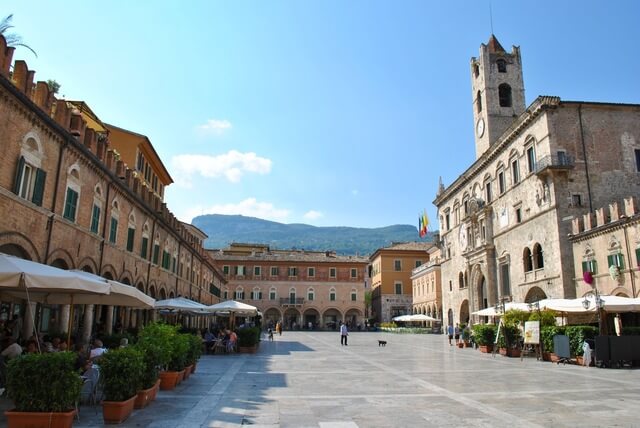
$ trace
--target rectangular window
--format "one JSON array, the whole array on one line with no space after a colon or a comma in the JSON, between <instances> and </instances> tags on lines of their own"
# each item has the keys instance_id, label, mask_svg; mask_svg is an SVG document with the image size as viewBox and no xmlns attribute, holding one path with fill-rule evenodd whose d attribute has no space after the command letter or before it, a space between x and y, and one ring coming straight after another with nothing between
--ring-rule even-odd
<instances>
[{"instance_id":1,"label":"rectangular window","mask_svg":"<svg viewBox=\"0 0 640 428\"><path fill-rule=\"evenodd\" d=\"M311 267L308 268L308 272L307 276L311 278L314 277L315 277L315 268Z\"/></svg>"},{"instance_id":2,"label":"rectangular window","mask_svg":"<svg viewBox=\"0 0 640 428\"><path fill-rule=\"evenodd\" d=\"M309 301L313 301L314 299L314 293L312 292L308 292L308 294L307 298Z\"/></svg>"},{"instance_id":3,"label":"rectangular window","mask_svg":"<svg viewBox=\"0 0 640 428\"><path fill-rule=\"evenodd\" d=\"M636 261L638 266L640 266L640 248L636 248L635 252L636 256Z\"/></svg>"},{"instance_id":4,"label":"rectangular window","mask_svg":"<svg viewBox=\"0 0 640 428\"><path fill-rule=\"evenodd\" d=\"M514 185L518 183L519 183L520 179L519 174L519 164L517 160L514 160L512 163L512 169L513 183Z\"/></svg>"},{"instance_id":5,"label":"rectangular window","mask_svg":"<svg viewBox=\"0 0 640 428\"><path fill-rule=\"evenodd\" d=\"M153 256L152 263L157 265L158 264L160 248L158 244L157 244L153 246Z\"/></svg>"},{"instance_id":6,"label":"rectangular window","mask_svg":"<svg viewBox=\"0 0 640 428\"><path fill-rule=\"evenodd\" d=\"M504 171L500 171L498 174L499 193L502 194L505 192L505 186Z\"/></svg>"},{"instance_id":7,"label":"rectangular window","mask_svg":"<svg viewBox=\"0 0 640 428\"><path fill-rule=\"evenodd\" d=\"M527 156L528 172L532 174L535 170L536 165L534 147L532 146L528 148L526 152Z\"/></svg>"},{"instance_id":8,"label":"rectangular window","mask_svg":"<svg viewBox=\"0 0 640 428\"><path fill-rule=\"evenodd\" d=\"M67 191L64 211L63 213L63 217L73 222L75 222L77 206L78 198L78 192L70 188L67 188Z\"/></svg>"},{"instance_id":9,"label":"rectangular window","mask_svg":"<svg viewBox=\"0 0 640 428\"><path fill-rule=\"evenodd\" d=\"M416 260L415 263L415 268L417 268L421 266L422 265L422 261L420 260Z\"/></svg>"},{"instance_id":10,"label":"rectangular window","mask_svg":"<svg viewBox=\"0 0 640 428\"><path fill-rule=\"evenodd\" d=\"M492 193L491 182L487 182L485 186L486 200L487 203L490 203L492 200Z\"/></svg>"},{"instance_id":11,"label":"rectangular window","mask_svg":"<svg viewBox=\"0 0 640 428\"><path fill-rule=\"evenodd\" d=\"M94 204L92 208L92 213L91 224L90 229L92 233L97 234L98 234L100 215L100 208L98 205Z\"/></svg>"},{"instance_id":12,"label":"rectangular window","mask_svg":"<svg viewBox=\"0 0 640 428\"><path fill-rule=\"evenodd\" d=\"M617 253L617 254L608 255L608 266L610 267L615 265L621 269L624 269L624 259L622 254L621 253Z\"/></svg>"},{"instance_id":13,"label":"rectangular window","mask_svg":"<svg viewBox=\"0 0 640 428\"><path fill-rule=\"evenodd\" d=\"M130 227L128 229L127 238L127 242L126 247L127 251L132 252L133 252L134 242L135 233L135 229Z\"/></svg>"},{"instance_id":14,"label":"rectangular window","mask_svg":"<svg viewBox=\"0 0 640 428\"><path fill-rule=\"evenodd\" d=\"M296 277L297 275L297 268L295 267L289 267L288 270L288 276L291 277Z\"/></svg>"},{"instance_id":15,"label":"rectangular window","mask_svg":"<svg viewBox=\"0 0 640 428\"><path fill-rule=\"evenodd\" d=\"M516 219L516 223L521 223L522 221L522 215L521 208L517 208L515 209Z\"/></svg>"},{"instance_id":16,"label":"rectangular window","mask_svg":"<svg viewBox=\"0 0 640 428\"><path fill-rule=\"evenodd\" d=\"M141 257L145 259L147 258L148 240L147 236L142 238L141 251Z\"/></svg>"},{"instance_id":17,"label":"rectangular window","mask_svg":"<svg viewBox=\"0 0 640 428\"><path fill-rule=\"evenodd\" d=\"M357 299L357 295L354 291L352 294L351 292L351 301L356 301Z\"/></svg>"},{"instance_id":18,"label":"rectangular window","mask_svg":"<svg viewBox=\"0 0 640 428\"><path fill-rule=\"evenodd\" d=\"M223 296L224 300L226 300L228 299L228 290L225 290L223 294L224 298Z\"/></svg>"},{"instance_id":19,"label":"rectangular window","mask_svg":"<svg viewBox=\"0 0 640 428\"><path fill-rule=\"evenodd\" d=\"M110 227L109 242L114 243L115 245L117 238L118 220L114 217L111 217L110 223Z\"/></svg>"},{"instance_id":20,"label":"rectangular window","mask_svg":"<svg viewBox=\"0 0 640 428\"><path fill-rule=\"evenodd\" d=\"M396 283L395 286L395 293L396 295L400 295L403 294L402 285L401 283Z\"/></svg>"},{"instance_id":21,"label":"rectangular window","mask_svg":"<svg viewBox=\"0 0 640 428\"><path fill-rule=\"evenodd\" d=\"M351 278L357 278L357 269L355 268L351 268L350 273L351 271Z\"/></svg>"},{"instance_id":22,"label":"rectangular window","mask_svg":"<svg viewBox=\"0 0 640 428\"><path fill-rule=\"evenodd\" d=\"M13 192L23 198L23 199L30 200L35 204L42 207L44 192L44 188L46 180L46 172L40 169L26 163L25 159L21 156L18 163L14 185Z\"/></svg>"},{"instance_id":23,"label":"rectangular window","mask_svg":"<svg viewBox=\"0 0 640 428\"><path fill-rule=\"evenodd\" d=\"M450 216L448 212L445 215L445 220L446 230L449 230L450 228Z\"/></svg>"},{"instance_id":24,"label":"rectangular window","mask_svg":"<svg viewBox=\"0 0 640 428\"><path fill-rule=\"evenodd\" d=\"M572 194L571 199L571 206L576 207L580 207L582 206L581 199L581 195L579 194Z\"/></svg>"},{"instance_id":25,"label":"rectangular window","mask_svg":"<svg viewBox=\"0 0 640 428\"><path fill-rule=\"evenodd\" d=\"M640 149L635 149L635 153L636 169L637 172L640 172Z\"/></svg>"},{"instance_id":26,"label":"rectangular window","mask_svg":"<svg viewBox=\"0 0 640 428\"><path fill-rule=\"evenodd\" d=\"M394 271L401 271L402 269L402 267L401 260L394 260Z\"/></svg>"},{"instance_id":27,"label":"rectangular window","mask_svg":"<svg viewBox=\"0 0 640 428\"><path fill-rule=\"evenodd\" d=\"M261 274L261 267L259 266L254 266L254 276L260 276Z\"/></svg>"},{"instance_id":28,"label":"rectangular window","mask_svg":"<svg viewBox=\"0 0 640 428\"><path fill-rule=\"evenodd\" d=\"M269 296L269 300L276 300L276 292L274 291L270 291Z\"/></svg>"},{"instance_id":29,"label":"rectangular window","mask_svg":"<svg viewBox=\"0 0 640 428\"><path fill-rule=\"evenodd\" d=\"M270 275L273 276L278 276L279 274L279 268L277 267L271 267L270 270Z\"/></svg>"},{"instance_id":30,"label":"rectangular window","mask_svg":"<svg viewBox=\"0 0 640 428\"><path fill-rule=\"evenodd\" d=\"M561 166L566 166L569 164L567 155L565 151L558 151L557 153L558 165Z\"/></svg>"},{"instance_id":31,"label":"rectangular window","mask_svg":"<svg viewBox=\"0 0 640 428\"><path fill-rule=\"evenodd\" d=\"M336 299L336 294L335 292L331 292L330 295L330 301L335 301Z\"/></svg>"},{"instance_id":32,"label":"rectangular window","mask_svg":"<svg viewBox=\"0 0 640 428\"><path fill-rule=\"evenodd\" d=\"M240 276L244 276L245 273L244 266L240 265L234 267L234 274Z\"/></svg>"},{"instance_id":33,"label":"rectangular window","mask_svg":"<svg viewBox=\"0 0 640 428\"><path fill-rule=\"evenodd\" d=\"M511 295L510 284L509 265L507 264L504 264L500 265L500 278L502 289L502 296L509 296Z\"/></svg>"},{"instance_id":34,"label":"rectangular window","mask_svg":"<svg viewBox=\"0 0 640 428\"><path fill-rule=\"evenodd\" d=\"M228 265L224 265L223 268L223 274L228 275L230 270L230 267Z\"/></svg>"},{"instance_id":35,"label":"rectangular window","mask_svg":"<svg viewBox=\"0 0 640 428\"><path fill-rule=\"evenodd\" d=\"M236 290L235 295L235 299L238 300L244 300L244 291L242 290Z\"/></svg>"},{"instance_id":36,"label":"rectangular window","mask_svg":"<svg viewBox=\"0 0 640 428\"><path fill-rule=\"evenodd\" d=\"M330 268L330 270L329 274L330 278L335 278L336 276L336 268Z\"/></svg>"},{"instance_id":37,"label":"rectangular window","mask_svg":"<svg viewBox=\"0 0 640 428\"><path fill-rule=\"evenodd\" d=\"M583 261L582 264L582 270L583 274L588 271L592 273L593 274L597 274L597 264L596 260L589 260L587 261Z\"/></svg>"},{"instance_id":38,"label":"rectangular window","mask_svg":"<svg viewBox=\"0 0 640 428\"><path fill-rule=\"evenodd\" d=\"M452 290L452 282L450 279L449 284L450 293Z\"/></svg>"}]
</instances>

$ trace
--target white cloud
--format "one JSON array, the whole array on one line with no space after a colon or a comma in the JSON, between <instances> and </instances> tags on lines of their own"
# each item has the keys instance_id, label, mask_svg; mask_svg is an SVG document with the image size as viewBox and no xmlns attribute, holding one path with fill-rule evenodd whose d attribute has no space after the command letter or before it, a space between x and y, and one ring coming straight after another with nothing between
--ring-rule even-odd
<instances>
[{"instance_id":1,"label":"white cloud","mask_svg":"<svg viewBox=\"0 0 640 428\"><path fill-rule=\"evenodd\" d=\"M197 127L197 128L201 133L209 135L214 135L218 136L231 129L233 125L228 120L224 119L209 119L206 123Z\"/></svg>"},{"instance_id":2,"label":"white cloud","mask_svg":"<svg viewBox=\"0 0 640 428\"><path fill-rule=\"evenodd\" d=\"M251 197L237 203L217 204L209 207L195 206L187 209L184 214L183 221L190 222L195 216L211 214L242 215L283 222L291 215L289 210L276 208L271 202L260 202L255 198Z\"/></svg>"},{"instance_id":3,"label":"white cloud","mask_svg":"<svg viewBox=\"0 0 640 428\"><path fill-rule=\"evenodd\" d=\"M262 175L267 174L271 171L272 163L271 159L260 157L253 152L241 153L235 150L232 150L227 153L215 156L205 155L189 154L177 155L172 158L172 166L174 178L177 185L185 187L191 187L191 175L197 174L207 178L212 178L225 177L229 182L237 183L245 173L253 173Z\"/></svg>"},{"instance_id":4,"label":"white cloud","mask_svg":"<svg viewBox=\"0 0 640 428\"><path fill-rule=\"evenodd\" d=\"M304 218L308 220L315 220L323 216L323 213L313 210L311 210L309 211L303 215Z\"/></svg>"}]
</instances>

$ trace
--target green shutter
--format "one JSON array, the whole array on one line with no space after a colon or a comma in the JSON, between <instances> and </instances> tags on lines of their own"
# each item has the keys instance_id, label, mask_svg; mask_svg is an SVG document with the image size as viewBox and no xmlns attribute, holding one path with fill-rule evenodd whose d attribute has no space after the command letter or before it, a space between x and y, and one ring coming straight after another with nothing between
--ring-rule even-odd
<instances>
[{"instance_id":1,"label":"green shutter","mask_svg":"<svg viewBox=\"0 0 640 428\"><path fill-rule=\"evenodd\" d=\"M110 228L110 232L109 241L112 243L116 243L117 237L117 233L118 221L115 217L111 217Z\"/></svg>"},{"instance_id":2,"label":"green shutter","mask_svg":"<svg viewBox=\"0 0 640 428\"><path fill-rule=\"evenodd\" d=\"M583 274L588 271L589 271L588 261L587 263L587 261L583 261L582 264L582 270Z\"/></svg>"},{"instance_id":3,"label":"green shutter","mask_svg":"<svg viewBox=\"0 0 640 428\"><path fill-rule=\"evenodd\" d=\"M640 266L640 248L636 248L635 252L636 256L636 261L638 266Z\"/></svg>"},{"instance_id":4,"label":"green shutter","mask_svg":"<svg viewBox=\"0 0 640 428\"><path fill-rule=\"evenodd\" d=\"M134 245L135 229L133 228L128 228L127 243L127 251L132 252L133 250Z\"/></svg>"},{"instance_id":5,"label":"green shutter","mask_svg":"<svg viewBox=\"0 0 640 428\"><path fill-rule=\"evenodd\" d=\"M34 190L32 198L32 202L38 206L42 206L43 200L44 190L46 178L46 172L41 169L36 169Z\"/></svg>"},{"instance_id":6,"label":"green shutter","mask_svg":"<svg viewBox=\"0 0 640 428\"><path fill-rule=\"evenodd\" d=\"M153 250L153 263L157 265L158 264L159 250L159 245L155 244Z\"/></svg>"},{"instance_id":7,"label":"green shutter","mask_svg":"<svg viewBox=\"0 0 640 428\"><path fill-rule=\"evenodd\" d=\"M608 255L607 258L608 263L608 267L610 267L615 264L614 260L614 256L612 255Z\"/></svg>"},{"instance_id":8,"label":"green shutter","mask_svg":"<svg viewBox=\"0 0 640 428\"><path fill-rule=\"evenodd\" d=\"M592 273L595 274L597 273L597 262L596 260L592 260L591 263Z\"/></svg>"},{"instance_id":9,"label":"green shutter","mask_svg":"<svg viewBox=\"0 0 640 428\"><path fill-rule=\"evenodd\" d=\"M25 163L25 159L22 155L19 159L15 175L14 185L13 192L18 195L19 195L20 191L20 187L24 170Z\"/></svg>"},{"instance_id":10,"label":"green shutter","mask_svg":"<svg viewBox=\"0 0 640 428\"><path fill-rule=\"evenodd\" d=\"M616 255L617 261L617 265L619 266L620 270L623 270L625 268L624 263L624 257L622 253Z\"/></svg>"},{"instance_id":11,"label":"green shutter","mask_svg":"<svg viewBox=\"0 0 640 428\"><path fill-rule=\"evenodd\" d=\"M75 221L78 193L71 188L67 188L66 200L63 215L63 217L73 222Z\"/></svg>"},{"instance_id":12,"label":"green shutter","mask_svg":"<svg viewBox=\"0 0 640 428\"><path fill-rule=\"evenodd\" d=\"M91 228L91 232L98 234L99 223L100 213L100 209L97 205L93 205L92 213Z\"/></svg>"},{"instance_id":13,"label":"green shutter","mask_svg":"<svg viewBox=\"0 0 640 428\"><path fill-rule=\"evenodd\" d=\"M143 237L142 239L141 252L141 257L146 259L147 255L148 239L147 237Z\"/></svg>"}]
</instances>

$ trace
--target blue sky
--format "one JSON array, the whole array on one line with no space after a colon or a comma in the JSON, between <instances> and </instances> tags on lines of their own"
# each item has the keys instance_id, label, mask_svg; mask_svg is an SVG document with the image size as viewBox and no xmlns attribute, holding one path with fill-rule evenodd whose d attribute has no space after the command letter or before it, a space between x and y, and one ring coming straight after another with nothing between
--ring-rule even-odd
<instances>
[{"instance_id":1,"label":"blue sky","mask_svg":"<svg viewBox=\"0 0 640 428\"><path fill-rule=\"evenodd\" d=\"M56 79L61 85L60 95L86 101L103 121L147 135L176 182L167 189L166 199L171 211L184 221L205 213L242 214L288 223L305 223L321 226L379 227L394 224L417 224L417 216L426 207L433 229L437 228L434 200L440 175L447 186L475 160L469 61L491 34L488 1L327 1L115 1L14 2L0 6L0 15L14 14L15 31L38 53L38 58L20 48L13 58L26 60L38 80ZM522 2L492 0L493 32L508 51L513 44L521 46L527 105L539 95L556 95L566 100L640 103L640 58L638 54L640 1L552 1Z\"/></svg>"}]
</instances>

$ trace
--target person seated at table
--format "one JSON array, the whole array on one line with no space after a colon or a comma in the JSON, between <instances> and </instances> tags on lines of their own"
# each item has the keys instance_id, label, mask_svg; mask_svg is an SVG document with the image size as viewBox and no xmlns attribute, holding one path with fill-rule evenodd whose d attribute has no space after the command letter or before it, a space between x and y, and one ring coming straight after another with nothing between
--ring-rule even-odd
<instances>
[{"instance_id":1,"label":"person seated at table","mask_svg":"<svg viewBox=\"0 0 640 428\"><path fill-rule=\"evenodd\" d=\"M37 341L33 340L29 340L26 344L25 351L25 353L30 354L40 353Z\"/></svg>"},{"instance_id":2,"label":"person seated at table","mask_svg":"<svg viewBox=\"0 0 640 428\"><path fill-rule=\"evenodd\" d=\"M53 352L57 352L61 351L60 348L60 346L62 342L60 338L58 337L53 337L51 341L52 346L53 348Z\"/></svg>"},{"instance_id":3,"label":"person seated at table","mask_svg":"<svg viewBox=\"0 0 640 428\"><path fill-rule=\"evenodd\" d=\"M51 353L56 352L53 347L52 343L48 341L43 343L42 344L42 351L45 353Z\"/></svg>"},{"instance_id":4,"label":"person seated at table","mask_svg":"<svg viewBox=\"0 0 640 428\"><path fill-rule=\"evenodd\" d=\"M94 360L100 357L103 353L107 352L107 351L106 347L105 349L103 343L100 339L95 339L94 342L93 346L89 354L89 359Z\"/></svg>"},{"instance_id":5,"label":"person seated at table","mask_svg":"<svg viewBox=\"0 0 640 428\"><path fill-rule=\"evenodd\" d=\"M76 370L80 370L83 368L87 361L90 361L85 345L78 344L73 347L76 357L75 368Z\"/></svg>"},{"instance_id":6,"label":"person seated at table","mask_svg":"<svg viewBox=\"0 0 640 428\"><path fill-rule=\"evenodd\" d=\"M68 351L68 347L67 342L63 341L61 341L58 346L58 351L60 352L64 352Z\"/></svg>"},{"instance_id":7,"label":"person seated at table","mask_svg":"<svg viewBox=\"0 0 640 428\"><path fill-rule=\"evenodd\" d=\"M207 329L204 334L203 340L205 344L205 349L208 354L214 344L216 339L215 335L213 333Z\"/></svg>"},{"instance_id":8,"label":"person seated at table","mask_svg":"<svg viewBox=\"0 0 640 428\"><path fill-rule=\"evenodd\" d=\"M237 335L234 331L230 331L229 334L229 338L227 344L227 352L231 352L235 351L236 347L237 339Z\"/></svg>"}]
</instances>

